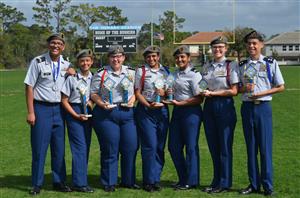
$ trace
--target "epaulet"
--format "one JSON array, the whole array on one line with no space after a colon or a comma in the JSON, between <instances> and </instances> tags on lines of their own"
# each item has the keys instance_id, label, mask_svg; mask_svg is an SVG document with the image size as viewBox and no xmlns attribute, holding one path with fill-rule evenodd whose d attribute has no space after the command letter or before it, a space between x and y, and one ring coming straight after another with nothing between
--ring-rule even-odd
<instances>
[{"instance_id":1,"label":"epaulet","mask_svg":"<svg viewBox=\"0 0 300 198\"><path fill-rule=\"evenodd\" d=\"M247 63L247 60L242 60L244 61L240 61L239 64L240 67Z\"/></svg>"},{"instance_id":2,"label":"epaulet","mask_svg":"<svg viewBox=\"0 0 300 198\"><path fill-rule=\"evenodd\" d=\"M265 56L263 60L267 62L272 63L274 62L274 58L272 57L270 57L266 56L266 58Z\"/></svg>"},{"instance_id":3,"label":"epaulet","mask_svg":"<svg viewBox=\"0 0 300 198\"><path fill-rule=\"evenodd\" d=\"M97 72L98 73L104 70L106 68L102 67L98 69Z\"/></svg>"},{"instance_id":4,"label":"epaulet","mask_svg":"<svg viewBox=\"0 0 300 198\"><path fill-rule=\"evenodd\" d=\"M233 60L226 59L226 61L224 62L231 63L232 61Z\"/></svg>"},{"instance_id":5,"label":"epaulet","mask_svg":"<svg viewBox=\"0 0 300 198\"><path fill-rule=\"evenodd\" d=\"M41 63L46 61L46 57L44 56L40 57L37 57L36 59L37 63Z\"/></svg>"},{"instance_id":6,"label":"epaulet","mask_svg":"<svg viewBox=\"0 0 300 198\"><path fill-rule=\"evenodd\" d=\"M194 66L191 70L192 71L196 73L199 72Z\"/></svg>"},{"instance_id":7,"label":"epaulet","mask_svg":"<svg viewBox=\"0 0 300 198\"><path fill-rule=\"evenodd\" d=\"M146 67L144 66L146 65L142 65L138 66L138 68Z\"/></svg>"},{"instance_id":8,"label":"epaulet","mask_svg":"<svg viewBox=\"0 0 300 198\"><path fill-rule=\"evenodd\" d=\"M131 66L128 66L128 69L131 70L135 71L135 68Z\"/></svg>"},{"instance_id":9,"label":"epaulet","mask_svg":"<svg viewBox=\"0 0 300 198\"><path fill-rule=\"evenodd\" d=\"M91 74L94 75L94 72L91 71Z\"/></svg>"}]
</instances>

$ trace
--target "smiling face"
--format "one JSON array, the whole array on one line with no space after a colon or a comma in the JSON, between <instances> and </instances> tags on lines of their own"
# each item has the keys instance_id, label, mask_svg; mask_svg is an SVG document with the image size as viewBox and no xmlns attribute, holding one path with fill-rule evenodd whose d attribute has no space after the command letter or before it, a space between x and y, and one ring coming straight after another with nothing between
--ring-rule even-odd
<instances>
[{"instance_id":1,"label":"smiling face","mask_svg":"<svg viewBox=\"0 0 300 198\"><path fill-rule=\"evenodd\" d=\"M258 40L259 39L248 39L246 44L246 48L249 54L252 59L258 59L261 53L263 46L264 48L264 44L263 42Z\"/></svg>"},{"instance_id":2,"label":"smiling face","mask_svg":"<svg viewBox=\"0 0 300 198\"><path fill-rule=\"evenodd\" d=\"M156 68L159 67L159 60L160 58L158 53L149 53L147 54L146 54L144 58L145 58L145 62L152 68Z\"/></svg>"},{"instance_id":3,"label":"smiling face","mask_svg":"<svg viewBox=\"0 0 300 198\"><path fill-rule=\"evenodd\" d=\"M50 41L49 40L48 47L50 54L51 57L55 58L59 57L65 48L65 44L59 39L55 39L55 38Z\"/></svg>"},{"instance_id":4,"label":"smiling face","mask_svg":"<svg viewBox=\"0 0 300 198\"><path fill-rule=\"evenodd\" d=\"M212 53L214 57L215 60L219 60L223 58L225 55L227 51L227 47L226 44L222 43L218 43L220 44L215 44L211 46L212 48Z\"/></svg>"},{"instance_id":5,"label":"smiling face","mask_svg":"<svg viewBox=\"0 0 300 198\"><path fill-rule=\"evenodd\" d=\"M112 68L116 70L120 68L121 68L121 67L125 60L125 55L121 53L116 53L118 54L113 54L109 55L109 63Z\"/></svg>"},{"instance_id":6,"label":"smiling face","mask_svg":"<svg viewBox=\"0 0 300 198\"><path fill-rule=\"evenodd\" d=\"M93 63L93 59L90 57L81 57L83 58L79 58L78 61L78 66L79 66L82 73L84 73L88 72Z\"/></svg>"},{"instance_id":7,"label":"smiling face","mask_svg":"<svg viewBox=\"0 0 300 198\"><path fill-rule=\"evenodd\" d=\"M177 66L178 66L180 70L183 70L187 68L190 61L190 56L184 53L180 53L182 54L177 54L175 57L175 61Z\"/></svg>"}]
</instances>

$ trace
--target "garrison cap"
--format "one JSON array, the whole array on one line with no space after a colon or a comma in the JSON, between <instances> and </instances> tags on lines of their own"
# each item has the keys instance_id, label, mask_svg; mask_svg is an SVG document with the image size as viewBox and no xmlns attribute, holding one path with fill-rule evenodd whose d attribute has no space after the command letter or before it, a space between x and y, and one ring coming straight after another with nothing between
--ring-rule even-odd
<instances>
[{"instance_id":1,"label":"garrison cap","mask_svg":"<svg viewBox=\"0 0 300 198\"><path fill-rule=\"evenodd\" d=\"M150 53L155 53L159 54L160 52L160 48L157 46L151 45L153 46L148 46L143 52L143 56L145 56Z\"/></svg>"},{"instance_id":2,"label":"garrison cap","mask_svg":"<svg viewBox=\"0 0 300 198\"><path fill-rule=\"evenodd\" d=\"M244 42L247 43L249 39L257 39L262 42L264 41L263 36L261 34L254 30L255 31L252 31L245 36L244 38Z\"/></svg>"},{"instance_id":3,"label":"garrison cap","mask_svg":"<svg viewBox=\"0 0 300 198\"><path fill-rule=\"evenodd\" d=\"M178 54L185 54L190 55L190 51L187 45L182 45L178 47L174 50L173 55L174 56L176 56Z\"/></svg>"},{"instance_id":4,"label":"garrison cap","mask_svg":"<svg viewBox=\"0 0 300 198\"><path fill-rule=\"evenodd\" d=\"M224 43L222 44L227 44L227 38L223 36L219 36L219 37L214 38L210 43L211 46L217 44Z\"/></svg>"},{"instance_id":5,"label":"garrison cap","mask_svg":"<svg viewBox=\"0 0 300 198\"><path fill-rule=\"evenodd\" d=\"M93 54L92 50L88 49L84 49L80 51L76 56L77 59L85 57L89 57L93 58Z\"/></svg>"},{"instance_id":6,"label":"garrison cap","mask_svg":"<svg viewBox=\"0 0 300 198\"><path fill-rule=\"evenodd\" d=\"M124 50L122 46L120 45L113 45L109 47L108 51L108 55L111 55L120 53L124 54Z\"/></svg>"},{"instance_id":7,"label":"garrison cap","mask_svg":"<svg viewBox=\"0 0 300 198\"><path fill-rule=\"evenodd\" d=\"M47 42L50 43L50 41L54 40L55 39L61 40L64 44L65 43L64 36L64 34L62 33L55 33L51 35L47 38Z\"/></svg>"}]
</instances>

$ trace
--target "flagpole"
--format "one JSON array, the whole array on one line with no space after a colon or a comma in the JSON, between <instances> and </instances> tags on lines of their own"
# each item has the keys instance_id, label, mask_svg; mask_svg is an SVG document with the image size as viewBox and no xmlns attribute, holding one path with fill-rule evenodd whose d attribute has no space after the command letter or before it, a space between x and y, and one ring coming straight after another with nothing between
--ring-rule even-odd
<instances>
[{"instance_id":1,"label":"flagpole","mask_svg":"<svg viewBox=\"0 0 300 198\"><path fill-rule=\"evenodd\" d=\"M161 62L160 60L161 64L163 61L162 50L161 46L162 42L161 35L162 35L161 20L161 15L159 15L159 21L160 35L159 39L160 41L160 50L161 48L160 52L160 56Z\"/></svg>"},{"instance_id":2,"label":"flagpole","mask_svg":"<svg viewBox=\"0 0 300 198\"><path fill-rule=\"evenodd\" d=\"M151 1L151 47L153 44L153 4Z\"/></svg>"}]
</instances>

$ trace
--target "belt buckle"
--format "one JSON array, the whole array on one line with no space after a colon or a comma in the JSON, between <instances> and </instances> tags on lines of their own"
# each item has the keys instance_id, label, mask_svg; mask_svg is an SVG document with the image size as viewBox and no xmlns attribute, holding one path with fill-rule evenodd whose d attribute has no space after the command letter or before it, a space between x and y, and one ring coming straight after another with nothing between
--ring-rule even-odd
<instances>
[{"instance_id":1,"label":"belt buckle","mask_svg":"<svg viewBox=\"0 0 300 198\"><path fill-rule=\"evenodd\" d=\"M254 100L254 104L257 105L258 105L262 102L259 100Z\"/></svg>"}]
</instances>

